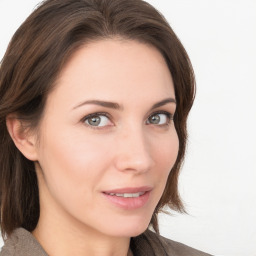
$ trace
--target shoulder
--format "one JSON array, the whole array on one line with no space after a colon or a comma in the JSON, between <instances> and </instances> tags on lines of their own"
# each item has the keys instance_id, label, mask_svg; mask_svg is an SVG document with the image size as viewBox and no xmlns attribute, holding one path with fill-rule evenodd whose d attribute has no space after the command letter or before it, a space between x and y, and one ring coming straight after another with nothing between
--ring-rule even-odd
<instances>
[{"instance_id":1,"label":"shoulder","mask_svg":"<svg viewBox=\"0 0 256 256\"><path fill-rule=\"evenodd\" d=\"M46 252L45 252L41 246L33 236L31 233L26 230L22 228L18 228L8 237L0 253L0 256L25 256L29 255L34 256L47 256Z\"/></svg>"},{"instance_id":2,"label":"shoulder","mask_svg":"<svg viewBox=\"0 0 256 256\"><path fill-rule=\"evenodd\" d=\"M190 247L183 244L163 237L149 230L148 230L144 232L144 233L137 237L132 239L132 248L134 251L136 256L149 256L154 255L158 256L162 255L183 256L188 256L186 255L195 256L209 256L211 255Z\"/></svg>"}]
</instances>

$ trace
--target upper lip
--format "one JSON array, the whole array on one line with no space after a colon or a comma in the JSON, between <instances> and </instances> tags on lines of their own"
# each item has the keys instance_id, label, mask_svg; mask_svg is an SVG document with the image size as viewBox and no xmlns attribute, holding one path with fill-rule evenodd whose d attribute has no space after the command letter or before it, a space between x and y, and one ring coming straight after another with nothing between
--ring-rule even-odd
<instances>
[{"instance_id":1,"label":"upper lip","mask_svg":"<svg viewBox=\"0 0 256 256\"><path fill-rule=\"evenodd\" d=\"M107 191L103 191L103 193L108 193L106 194L113 193L118 193L122 194L127 193L132 193L147 192L152 190L152 187L148 186L144 186L140 187L132 187L120 188L108 190Z\"/></svg>"}]
</instances>

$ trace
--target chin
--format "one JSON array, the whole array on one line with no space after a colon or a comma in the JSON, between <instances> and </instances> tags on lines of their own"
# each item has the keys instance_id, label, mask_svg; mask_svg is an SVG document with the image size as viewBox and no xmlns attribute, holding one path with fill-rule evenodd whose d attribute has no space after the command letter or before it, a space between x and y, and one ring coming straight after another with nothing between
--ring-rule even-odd
<instances>
[{"instance_id":1,"label":"chin","mask_svg":"<svg viewBox=\"0 0 256 256\"><path fill-rule=\"evenodd\" d=\"M150 223L151 218L148 218L148 220L146 217L142 218L136 219L130 218L125 221L121 223L117 223L116 221L115 225L112 225L111 233L113 233L110 235L121 237L135 237L143 233L148 227Z\"/></svg>"}]
</instances>

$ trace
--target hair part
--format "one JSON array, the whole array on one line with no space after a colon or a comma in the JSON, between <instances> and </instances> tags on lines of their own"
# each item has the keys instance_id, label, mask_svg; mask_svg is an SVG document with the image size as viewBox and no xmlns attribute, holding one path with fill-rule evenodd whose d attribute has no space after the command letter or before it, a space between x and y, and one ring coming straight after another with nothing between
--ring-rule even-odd
<instances>
[{"instance_id":1,"label":"hair part","mask_svg":"<svg viewBox=\"0 0 256 256\"><path fill-rule=\"evenodd\" d=\"M151 45L158 49L166 61L173 79L177 106L174 122L179 140L179 150L176 162L170 173L164 193L155 210L150 223L157 233L159 231L157 217L158 213L167 205L172 209L181 212L185 211L178 192L178 178L186 150L187 132L186 122L188 114L193 103L195 92L195 83L193 69L187 54L184 48L164 17L149 4L141 0L46 0L34 11L20 27L14 35L10 43L0 66L0 194L0 212L1 230L3 237L10 235L15 228L22 227L32 232L35 228L40 215L38 186L34 163L23 156L15 146L8 132L6 125L6 118L13 113L23 122L27 123L31 129L39 126L48 94L53 90L56 81L61 70L75 51L86 44L94 41L115 38L120 38L126 40L134 40Z\"/></svg>"}]
</instances>

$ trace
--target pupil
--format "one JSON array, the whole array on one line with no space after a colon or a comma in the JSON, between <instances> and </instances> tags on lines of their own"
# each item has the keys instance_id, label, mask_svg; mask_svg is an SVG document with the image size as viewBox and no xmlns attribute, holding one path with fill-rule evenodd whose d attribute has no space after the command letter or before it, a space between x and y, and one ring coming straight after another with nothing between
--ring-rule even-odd
<instances>
[{"instance_id":1,"label":"pupil","mask_svg":"<svg viewBox=\"0 0 256 256\"><path fill-rule=\"evenodd\" d=\"M91 117L88 121L89 124L93 126L96 126L100 124L101 118L99 117Z\"/></svg>"},{"instance_id":2,"label":"pupil","mask_svg":"<svg viewBox=\"0 0 256 256\"><path fill-rule=\"evenodd\" d=\"M160 122L160 118L159 115L155 115L151 117L151 123L156 124L158 124Z\"/></svg>"}]
</instances>

